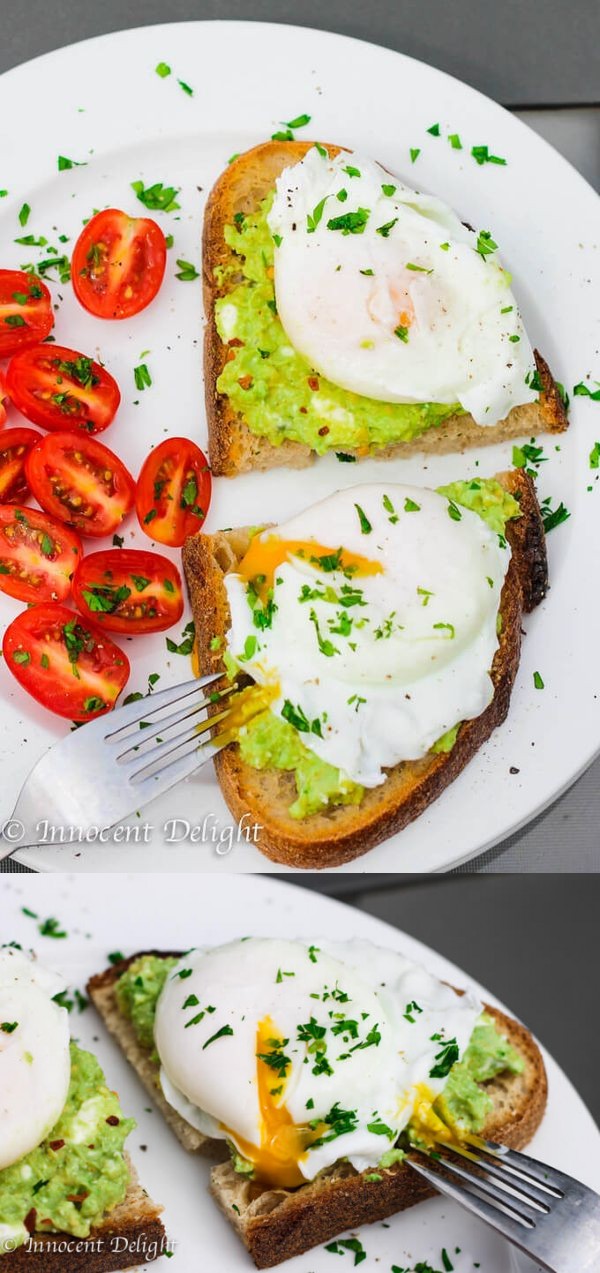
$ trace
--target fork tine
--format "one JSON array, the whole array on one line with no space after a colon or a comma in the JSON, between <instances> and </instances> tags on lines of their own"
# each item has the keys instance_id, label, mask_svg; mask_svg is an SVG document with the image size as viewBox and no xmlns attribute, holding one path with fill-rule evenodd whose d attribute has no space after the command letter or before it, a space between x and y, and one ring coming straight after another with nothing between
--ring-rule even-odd
<instances>
[{"instance_id":1,"label":"fork tine","mask_svg":"<svg viewBox=\"0 0 600 1273\"><path fill-rule=\"evenodd\" d=\"M523 1233L533 1227L531 1222L526 1221L508 1205L496 1206L481 1197L464 1184L456 1184L445 1176L441 1171L419 1160L412 1152L407 1159L412 1167L438 1191L449 1197L472 1212L477 1216L484 1219L512 1242L522 1246Z\"/></svg>"},{"instance_id":2,"label":"fork tine","mask_svg":"<svg viewBox=\"0 0 600 1273\"><path fill-rule=\"evenodd\" d=\"M506 1168L527 1179L540 1188L557 1197L564 1196L565 1188L569 1179L564 1173L527 1155L491 1141L482 1141L482 1152L487 1152L494 1161L503 1163Z\"/></svg>"},{"instance_id":3,"label":"fork tine","mask_svg":"<svg viewBox=\"0 0 600 1273\"><path fill-rule=\"evenodd\" d=\"M186 705L178 711L162 718L149 728L144 728L143 733L123 734L119 740L130 745L116 756L117 762L123 763L134 754L138 755L144 746L176 725L196 715L215 701L215 696L211 695L199 702ZM239 689L235 684L218 693L218 699L223 700ZM145 721L148 713L138 723L138 728ZM158 754L155 750L154 757Z\"/></svg>"},{"instance_id":4,"label":"fork tine","mask_svg":"<svg viewBox=\"0 0 600 1273\"><path fill-rule=\"evenodd\" d=\"M466 1169L446 1156L440 1155L437 1160L448 1171L456 1175L468 1184L476 1187L497 1204L506 1204L514 1215L526 1223L535 1223L536 1218L549 1213L550 1209L548 1199L540 1201L526 1194L523 1187L519 1187L516 1181L511 1182L504 1179L499 1172L489 1172L490 1180L487 1179L487 1175L479 1175ZM493 1178L499 1179L501 1186L507 1185L512 1192L501 1191L493 1182ZM477 1160L470 1160L483 1169L487 1172L487 1168ZM527 1210L534 1212L533 1218L527 1215ZM457 1152L453 1145L452 1152Z\"/></svg>"},{"instance_id":5,"label":"fork tine","mask_svg":"<svg viewBox=\"0 0 600 1273\"><path fill-rule=\"evenodd\" d=\"M170 762L165 768L135 784L131 789L140 805L144 805L177 783L192 776L205 762L215 757L231 740L227 737L228 736L208 740L199 746L188 747L181 757Z\"/></svg>"},{"instance_id":6,"label":"fork tine","mask_svg":"<svg viewBox=\"0 0 600 1273\"><path fill-rule=\"evenodd\" d=\"M201 745L201 736L225 719L230 708L226 706L225 710L192 726L182 734L158 745L153 751L146 752L141 756L135 754L125 767L129 772L130 782L136 784L144 779L158 765L157 773L162 773L168 765L168 757L178 752L182 746L189 742L193 742L197 751ZM167 761L167 765L160 762Z\"/></svg>"},{"instance_id":7,"label":"fork tine","mask_svg":"<svg viewBox=\"0 0 600 1273\"><path fill-rule=\"evenodd\" d=\"M126 731L138 725L140 720L153 717L164 708L170 706L223 679L224 672L194 679L185 683L159 691L134 703L118 707L112 712L89 723L85 729L95 729L100 724L106 742L110 743L123 741Z\"/></svg>"},{"instance_id":8,"label":"fork tine","mask_svg":"<svg viewBox=\"0 0 600 1273\"><path fill-rule=\"evenodd\" d=\"M521 1198L534 1205L535 1209L548 1214L552 1201L564 1196L560 1190L546 1188L542 1189L527 1173L518 1171L510 1164L505 1164L503 1158L484 1153L468 1145L461 1145L453 1143L450 1147L453 1153L462 1157L480 1167L487 1175L497 1180L512 1191L516 1191Z\"/></svg>"}]
</instances>

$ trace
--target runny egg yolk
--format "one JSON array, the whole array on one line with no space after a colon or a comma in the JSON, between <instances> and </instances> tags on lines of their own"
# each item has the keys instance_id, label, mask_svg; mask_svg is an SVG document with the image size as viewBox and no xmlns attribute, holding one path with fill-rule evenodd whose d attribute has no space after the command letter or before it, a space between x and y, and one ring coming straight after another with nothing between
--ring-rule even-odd
<instances>
[{"instance_id":1,"label":"runny egg yolk","mask_svg":"<svg viewBox=\"0 0 600 1273\"><path fill-rule=\"evenodd\" d=\"M261 1122L261 1137L259 1146L250 1143L228 1129L224 1129L234 1142L241 1155L254 1165L255 1179L274 1187L291 1188L306 1182L298 1164L318 1132L307 1126L296 1126L284 1102L286 1079L282 1071L287 1069L284 1056L279 1069L275 1060L278 1053L282 1055L287 1041L280 1037L271 1019L267 1017L258 1024L256 1040L258 1097ZM273 1063L263 1060L263 1056L274 1057Z\"/></svg>"},{"instance_id":2,"label":"runny egg yolk","mask_svg":"<svg viewBox=\"0 0 600 1273\"><path fill-rule=\"evenodd\" d=\"M220 740L227 738L231 741L237 738L241 729L252 719L269 708L271 703L278 697L280 691L278 683L274 681L267 684L251 684L232 697L226 699L223 704L223 710L226 716L220 729L218 718L215 718L217 734Z\"/></svg>"},{"instance_id":3,"label":"runny egg yolk","mask_svg":"<svg viewBox=\"0 0 600 1273\"><path fill-rule=\"evenodd\" d=\"M292 556L304 557L312 566L339 570L355 576L370 576L384 572L380 561L370 559L342 548L332 549L312 540L285 540L270 534L265 540L256 535L238 566L236 572L247 584L251 583L263 601L274 584L274 578L277 568ZM322 566L324 560L327 566Z\"/></svg>"}]
</instances>

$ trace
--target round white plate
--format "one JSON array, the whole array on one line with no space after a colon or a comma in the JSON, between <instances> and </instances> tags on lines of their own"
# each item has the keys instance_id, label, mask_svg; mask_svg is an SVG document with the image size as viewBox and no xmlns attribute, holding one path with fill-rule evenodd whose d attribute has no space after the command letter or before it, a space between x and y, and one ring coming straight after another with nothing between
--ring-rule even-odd
<instances>
[{"instance_id":1,"label":"round white plate","mask_svg":"<svg viewBox=\"0 0 600 1273\"><path fill-rule=\"evenodd\" d=\"M113 324L92 318L76 304L69 285L52 287L59 305L55 332L60 341L101 357L120 382L124 400L117 418L103 438L137 474L148 449L171 432L206 442L201 357L202 318L200 284L175 280L176 257L200 265L200 234L205 194L232 154L246 149L304 111L313 119L300 134L333 140L374 155L405 180L440 194L476 227L491 229L504 254L531 336L569 389L586 375L600 377L598 346L598 200L582 178L538 137L494 103L437 70L387 50L320 31L254 23L198 22L116 33L53 53L6 74L0 81L0 113L9 120L19 102L19 124L3 141L0 231L3 266L38 260L47 250L19 247L18 211L26 199L32 210L26 230L56 243L59 233L69 235L68 252L92 209L114 204L134 214L144 211L130 187L134 179L180 186L180 212L155 215L175 239L163 288L155 304L133 320ZM600 604L593 574L600 492L587 457L600 432L599 405L578 396L573 402L571 431L557 442L542 438L548 461L540 466L540 494L565 503L572 517L548 538L552 589L544 605L529 620L509 719L438 802L411 827L348 867L355 871L440 871L501 840L541 810L584 770L600 747L598 631ZM255 871L273 870L250 842L237 844L223 858L213 836L231 823L212 773L205 770L148 809L149 842L129 847L105 845L22 848L18 860L41 869ZM330 457L305 471L282 470L216 482L207 529L287 516L338 487L381 477L379 461L349 467ZM0 822L11 813L12 799L33 763L65 730L65 724L38 708L0 666L2 787ZM462 476L493 473L511 462L511 447L501 446L459 455L387 462L390 479L435 485ZM163 634L128 645L134 664L129 689L146 689L148 673L160 672L160 688L190 675L187 659L167 654ZM475 163L470 146L484 144L508 161L505 167ZM154 384L141 393L135 389L133 371L143 352ZM150 546L133 517L124 529L127 545ZM0 627L17 614L17 603L0 598ZM170 844L163 824L175 816L184 820ZM57 172L58 154L86 165ZM464 144L460 152L447 143L448 132L458 132ZM200 843L187 839L185 823L199 826ZM168 79L154 73L159 60L174 68ZM540 671L546 689L534 689L533 671ZM416 164L410 163L409 148L421 148ZM193 97L181 90L178 78L193 88ZM439 121L439 138L426 130Z\"/></svg>"},{"instance_id":2,"label":"round white plate","mask_svg":"<svg viewBox=\"0 0 600 1273\"><path fill-rule=\"evenodd\" d=\"M338 941L364 938L402 952L426 966L434 974L460 987L473 988L485 1001L502 1005L458 968L411 937L382 922L331 899L270 879L220 878L214 875L203 880L125 875L118 881L98 875L92 883L79 876L39 880L24 876L0 880L0 907L3 940L16 940L63 973L72 988L84 989L88 977L106 966L109 952L129 954L141 949L184 949L196 944L215 944L248 934L317 939L321 932ZM137 1118L138 1128L131 1137L131 1153L144 1186L165 1208L164 1222L182 1273L197 1269L197 1251L203 1251L203 1267L214 1273L250 1273L251 1261L207 1194L208 1164L189 1157L164 1125L158 1112L148 1112L148 1097L91 1008L72 1016L72 1032L84 1047L90 1047L102 1063L109 1081L120 1093L125 1111ZM533 1273L533 1266L484 1225L441 1198L390 1219L388 1229L379 1224L361 1229L360 1238L367 1252L363 1270L388 1270L392 1264L408 1269L421 1260L440 1270L442 1247L449 1253L456 1273L471 1273L477 1262L482 1273ZM583 1103L553 1059L544 1052L549 1078L549 1101L546 1116L530 1147L533 1155L580 1178L591 1187L600 1190L600 1134ZM282 1266L289 1273L332 1273L331 1255L321 1247ZM58 919L68 938L58 941L38 936L38 921L51 915ZM38 920L22 914L23 905L38 914ZM349 1253L339 1267L342 1272L353 1263Z\"/></svg>"}]
</instances>

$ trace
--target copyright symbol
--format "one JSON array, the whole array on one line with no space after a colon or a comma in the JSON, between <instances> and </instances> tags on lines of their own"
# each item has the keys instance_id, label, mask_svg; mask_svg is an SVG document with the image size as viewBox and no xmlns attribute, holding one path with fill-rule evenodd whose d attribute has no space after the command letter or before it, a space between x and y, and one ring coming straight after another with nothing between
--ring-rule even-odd
<instances>
[{"instance_id":1,"label":"copyright symbol","mask_svg":"<svg viewBox=\"0 0 600 1273\"><path fill-rule=\"evenodd\" d=\"M23 823L17 819L9 819L4 823L0 829L2 836L11 843L18 843L25 837L25 827Z\"/></svg>"},{"instance_id":2,"label":"copyright symbol","mask_svg":"<svg viewBox=\"0 0 600 1273\"><path fill-rule=\"evenodd\" d=\"M3 1253L7 1254L16 1250L17 1248L17 1240L14 1238L6 1238L2 1243L0 1254Z\"/></svg>"}]
</instances>

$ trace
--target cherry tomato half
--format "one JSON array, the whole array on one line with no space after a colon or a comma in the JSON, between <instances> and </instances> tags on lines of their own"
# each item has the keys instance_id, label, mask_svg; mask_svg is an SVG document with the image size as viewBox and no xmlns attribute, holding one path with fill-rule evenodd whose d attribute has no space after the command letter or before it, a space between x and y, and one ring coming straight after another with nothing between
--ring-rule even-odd
<instances>
[{"instance_id":1,"label":"cherry tomato half","mask_svg":"<svg viewBox=\"0 0 600 1273\"><path fill-rule=\"evenodd\" d=\"M23 271L0 269L0 358L9 357L20 350L39 343L50 333L54 324L51 295L45 284L35 276Z\"/></svg>"},{"instance_id":2,"label":"cherry tomato half","mask_svg":"<svg viewBox=\"0 0 600 1273\"><path fill-rule=\"evenodd\" d=\"M74 527L86 536L99 537L113 534L133 506L135 490L134 480L119 458L96 439L79 434L57 432L46 435L29 452L26 459L26 475L31 490L36 499L47 512Z\"/></svg>"},{"instance_id":3,"label":"cherry tomato half","mask_svg":"<svg viewBox=\"0 0 600 1273\"><path fill-rule=\"evenodd\" d=\"M165 630L180 620L184 607L181 580L178 570L167 558L150 552L122 549L94 553L84 558L79 567L73 589L74 603L85 618L90 617L103 628L119 633L132 635Z\"/></svg>"},{"instance_id":4,"label":"cherry tomato half","mask_svg":"<svg viewBox=\"0 0 600 1273\"><path fill-rule=\"evenodd\" d=\"M129 677L130 666L126 655L101 631L64 606L56 604L34 606L16 617L6 630L2 647L6 665L27 692L45 707L61 716L77 721L86 721L111 710Z\"/></svg>"},{"instance_id":5,"label":"cherry tomato half","mask_svg":"<svg viewBox=\"0 0 600 1273\"><path fill-rule=\"evenodd\" d=\"M42 437L37 431L25 427L4 429L0 434L0 504L21 503L27 499L29 492L25 471L25 461L29 450Z\"/></svg>"},{"instance_id":6,"label":"cherry tomato half","mask_svg":"<svg viewBox=\"0 0 600 1273\"><path fill-rule=\"evenodd\" d=\"M17 409L32 422L48 430L80 429L93 434L103 431L113 420L120 402L120 393L116 381L102 366L85 355L71 349L52 344L36 346L15 355L8 366L6 377L8 392Z\"/></svg>"},{"instance_id":7,"label":"cherry tomato half","mask_svg":"<svg viewBox=\"0 0 600 1273\"><path fill-rule=\"evenodd\" d=\"M166 242L161 228L149 218L132 218L118 209L107 209L96 214L83 229L74 248L71 272L73 288L79 301L88 312L105 319L121 319L130 317L144 309L155 297L161 285L166 266Z\"/></svg>"},{"instance_id":8,"label":"cherry tomato half","mask_svg":"<svg viewBox=\"0 0 600 1273\"><path fill-rule=\"evenodd\" d=\"M45 514L28 507L23 508L12 505L0 505L0 590L17 599L27 603L62 601L70 594L72 578L83 554L81 542L74 532Z\"/></svg>"},{"instance_id":9,"label":"cherry tomato half","mask_svg":"<svg viewBox=\"0 0 600 1273\"><path fill-rule=\"evenodd\" d=\"M197 532L202 526L207 514L211 497L211 476L206 457L194 443L184 438L168 438L153 450L147 458L139 475L136 492L136 510L141 527L149 537L161 543L176 547L181 546L187 537Z\"/></svg>"}]
</instances>

